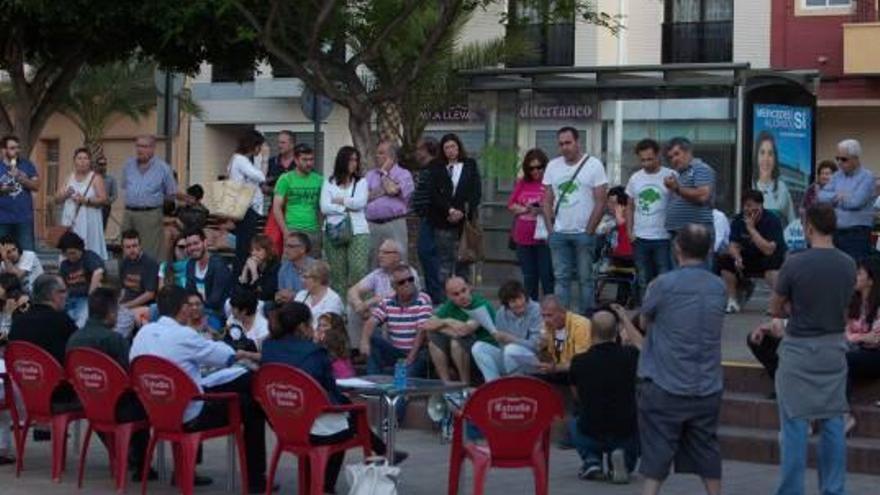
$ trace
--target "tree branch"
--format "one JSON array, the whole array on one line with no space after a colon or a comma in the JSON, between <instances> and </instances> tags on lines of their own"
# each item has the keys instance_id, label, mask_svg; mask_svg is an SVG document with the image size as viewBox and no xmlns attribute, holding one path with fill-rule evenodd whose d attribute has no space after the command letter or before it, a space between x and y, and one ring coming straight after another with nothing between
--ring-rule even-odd
<instances>
[{"instance_id":1,"label":"tree branch","mask_svg":"<svg viewBox=\"0 0 880 495\"><path fill-rule=\"evenodd\" d=\"M368 64L378 55L378 51L390 35L394 33L400 25L407 21L418 7L424 3L424 0L413 0L406 4L401 13L395 16L394 20L386 25L380 33L370 43L366 48L353 56L349 63L349 65L355 68L362 64Z\"/></svg>"},{"instance_id":2,"label":"tree branch","mask_svg":"<svg viewBox=\"0 0 880 495\"><path fill-rule=\"evenodd\" d=\"M376 104L389 100L396 100L405 94L412 82L416 80L425 66L434 60L430 55L442 41L449 31L450 27L461 12L462 6L462 0L437 1L442 5L440 17L427 38L407 77L402 78L400 83L392 87L383 89L375 92L371 95L371 103Z\"/></svg>"},{"instance_id":3,"label":"tree branch","mask_svg":"<svg viewBox=\"0 0 880 495\"><path fill-rule=\"evenodd\" d=\"M325 0L313 27L309 42L309 59L317 59L317 56L320 52L320 36L321 30L330 17L336 4L336 0Z\"/></svg>"}]
</instances>

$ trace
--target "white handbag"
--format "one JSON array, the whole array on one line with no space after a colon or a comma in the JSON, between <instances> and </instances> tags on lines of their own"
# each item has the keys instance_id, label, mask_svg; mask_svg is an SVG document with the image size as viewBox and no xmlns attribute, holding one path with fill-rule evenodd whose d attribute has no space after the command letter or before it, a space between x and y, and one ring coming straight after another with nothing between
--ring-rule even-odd
<instances>
[{"instance_id":1,"label":"white handbag","mask_svg":"<svg viewBox=\"0 0 880 495\"><path fill-rule=\"evenodd\" d=\"M383 457L369 457L362 463L346 465L346 477L350 487L347 495L396 495L398 480L400 473L399 467L389 465L387 459Z\"/></svg>"},{"instance_id":2,"label":"white handbag","mask_svg":"<svg viewBox=\"0 0 880 495\"><path fill-rule=\"evenodd\" d=\"M546 224L542 215L538 215L536 221L536 225L533 238L536 240L546 240L548 237L548 232Z\"/></svg>"}]
</instances>

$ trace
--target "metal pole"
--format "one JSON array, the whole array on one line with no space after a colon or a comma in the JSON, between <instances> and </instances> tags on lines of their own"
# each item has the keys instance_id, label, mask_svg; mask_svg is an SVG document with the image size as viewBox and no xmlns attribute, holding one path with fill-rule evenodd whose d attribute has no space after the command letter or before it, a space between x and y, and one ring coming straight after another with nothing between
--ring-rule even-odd
<instances>
[{"instance_id":1,"label":"metal pole","mask_svg":"<svg viewBox=\"0 0 880 495\"><path fill-rule=\"evenodd\" d=\"M312 93L312 104L313 108L312 113L312 118L314 126L313 133L315 163L319 170L323 170L322 158L323 156L323 143L319 143L319 136L321 131L320 112L318 107L319 103L319 99L317 94L314 90Z\"/></svg>"},{"instance_id":2,"label":"metal pole","mask_svg":"<svg viewBox=\"0 0 880 495\"><path fill-rule=\"evenodd\" d=\"M172 137L173 133L172 124L172 118L173 102L172 98L173 86L173 74L169 71L165 71L165 78L164 105L164 117L165 143L165 161L174 169L172 161Z\"/></svg>"}]
</instances>

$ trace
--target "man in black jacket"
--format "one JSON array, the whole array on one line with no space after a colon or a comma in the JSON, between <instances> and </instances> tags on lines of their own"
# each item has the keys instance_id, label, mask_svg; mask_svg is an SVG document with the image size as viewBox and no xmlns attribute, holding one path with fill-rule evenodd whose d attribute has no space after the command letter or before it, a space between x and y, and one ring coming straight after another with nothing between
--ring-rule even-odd
<instances>
[{"instance_id":1,"label":"man in black jacket","mask_svg":"<svg viewBox=\"0 0 880 495\"><path fill-rule=\"evenodd\" d=\"M223 325L224 303L231 296L232 282L232 275L227 265L220 256L210 254L207 249L205 241L205 233L201 230L195 230L184 233L189 259L186 268L186 290L199 292L203 297L209 324L213 328L219 328Z\"/></svg>"},{"instance_id":2,"label":"man in black jacket","mask_svg":"<svg viewBox=\"0 0 880 495\"><path fill-rule=\"evenodd\" d=\"M440 140L441 158L431 164L428 173L428 189L430 196L427 220L433 229L435 242L433 256L439 263L439 282L443 285L450 276L455 275L468 279L468 270L469 264L460 262L457 258L458 246L465 220L475 220L481 199L481 179L477 164L473 159L468 158L459 137L454 134L446 134Z\"/></svg>"},{"instance_id":3,"label":"man in black jacket","mask_svg":"<svg viewBox=\"0 0 880 495\"><path fill-rule=\"evenodd\" d=\"M608 309L600 309L592 316L592 336L594 343L588 351L574 357L570 366L572 389L579 402L577 417L571 420L569 425L572 441L584 464L578 474L581 479L594 480L606 479L602 461L603 455L610 453L611 480L616 483L628 483L630 472L634 470L639 453L639 444L635 387L641 337L619 305L613 305ZM625 345L617 343L618 334Z\"/></svg>"},{"instance_id":4,"label":"man in black jacket","mask_svg":"<svg viewBox=\"0 0 880 495\"><path fill-rule=\"evenodd\" d=\"M77 326L64 310L67 297L67 289L63 281L59 276L52 274L43 274L36 279L33 285L32 296L32 304L30 310L13 318L8 338L10 342L15 341L22 341L32 343L47 351L58 361L60 365L64 367L67 341L72 334L77 331Z\"/></svg>"}]
</instances>

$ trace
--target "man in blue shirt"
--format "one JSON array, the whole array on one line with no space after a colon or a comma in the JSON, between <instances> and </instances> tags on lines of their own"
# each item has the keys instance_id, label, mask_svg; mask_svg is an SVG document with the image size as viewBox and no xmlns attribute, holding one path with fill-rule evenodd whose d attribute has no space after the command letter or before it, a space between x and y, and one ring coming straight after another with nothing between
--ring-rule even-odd
<instances>
[{"instance_id":1,"label":"man in blue shirt","mask_svg":"<svg viewBox=\"0 0 880 495\"><path fill-rule=\"evenodd\" d=\"M638 419L642 456L640 470L645 478L644 495L656 495L674 460L676 472L695 473L703 479L708 495L718 495L721 491L721 457L717 433L723 387L721 359L721 333L724 315L725 288L720 278L705 270L704 263L712 245L710 227L690 223L677 232L674 249L679 268L658 277L649 285L641 312L647 329L638 366Z\"/></svg>"},{"instance_id":2,"label":"man in blue shirt","mask_svg":"<svg viewBox=\"0 0 880 495\"><path fill-rule=\"evenodd\" d=\"M874 220L874 201L875 179L873 173L860 164L861 144L854 139L845 139L838 144L838 155L836 159L839 169L819 192L817 201L834 205L837 221L837 228L834 234L834 245L858 261L868 256L870 252L870 235Z\"/></svg>"},{"instance_id":3,"label":"man in blue shirt","mask_svg":"<svg viewBox=\"0 0 880 495\"><path fill-rule=\"evenodd\" d=\"M17 239L21 249L33 251L35 246L34 239L34 213L33 202L31 193L39 189L39 179L36 167L28 159L19 156L20 142L16 136L4 136L2 140L2 161L0 161L0 237L12 235Z\"/></svg>"}]
</instances>

